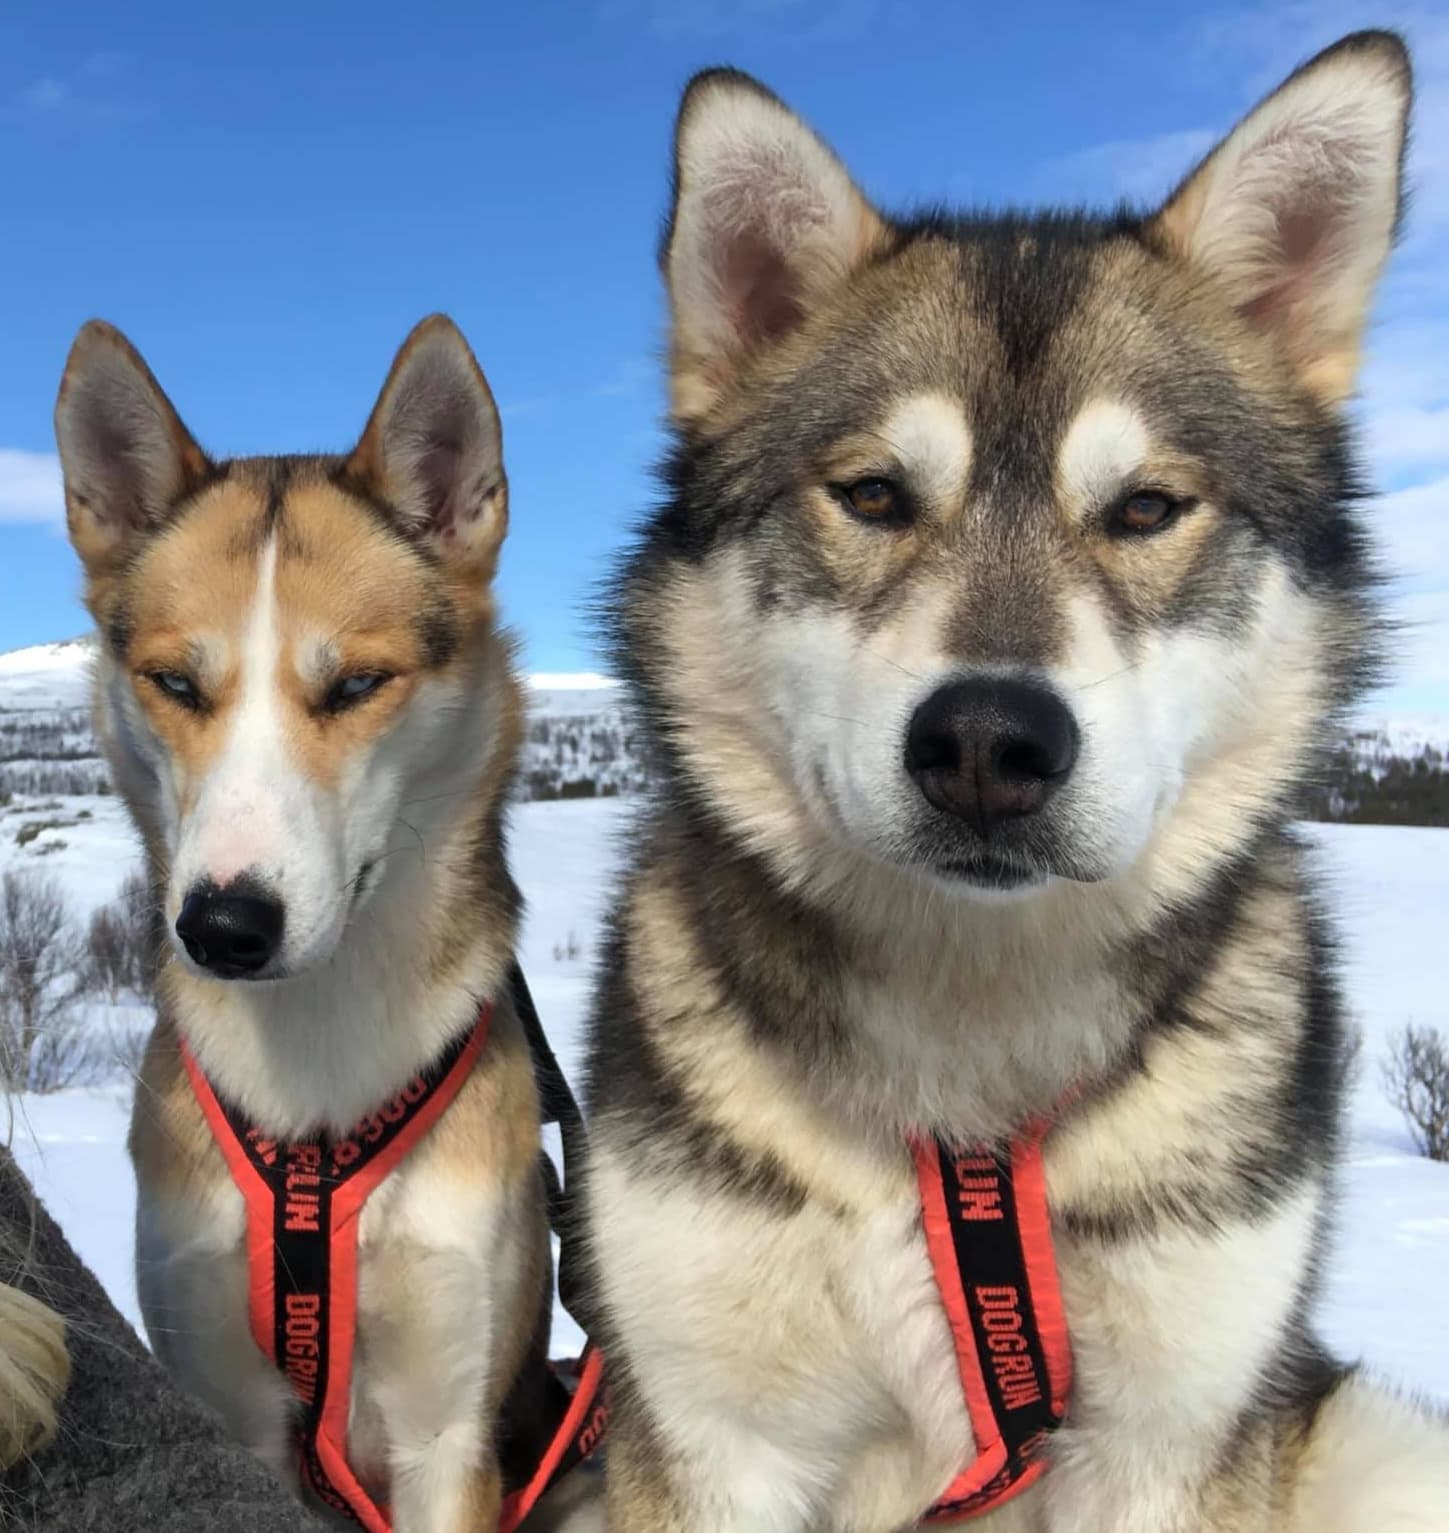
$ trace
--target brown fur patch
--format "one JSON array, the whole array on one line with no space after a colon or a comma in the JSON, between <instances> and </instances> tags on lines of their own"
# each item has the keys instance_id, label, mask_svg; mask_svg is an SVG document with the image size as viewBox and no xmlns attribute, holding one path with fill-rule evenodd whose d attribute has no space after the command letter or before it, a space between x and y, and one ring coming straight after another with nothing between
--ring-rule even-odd
<instances>
[{"instance_id":1,"label":"brown fur patch","mask_svg":"<svg viewBox=\"0 0 1449 1533\"><path fill-rule=\"evenodd\" d=\"M141 1185L156 1189L163 1199L194 1207L206 1202L230 1177L223 1156L211 1133L182 1063L178 1033L172 1021L163 1011L148 1040L138 1080L127 1144Z\"/></svg>"}]
</instances>

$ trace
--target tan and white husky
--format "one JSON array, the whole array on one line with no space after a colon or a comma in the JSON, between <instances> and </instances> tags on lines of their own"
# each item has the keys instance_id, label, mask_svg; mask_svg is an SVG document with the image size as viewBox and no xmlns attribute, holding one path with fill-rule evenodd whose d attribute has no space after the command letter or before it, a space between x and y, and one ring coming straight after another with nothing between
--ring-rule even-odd
<instances>
[{"instance_id":1,"label":"tan and white husky","mask_svg":"<svg viewBox=\"0 0 1449 1533\"><path fill-rule=\"evenodd\" d=\"M769 91L730 70L703 74L687 91L678 123L674 207L663 258L671 306L672 453L665 497L616 584L618 653L655 747L659 781L616 912L592 1045L589 1218L600 1330L616 1391L608 1473L611 1533L890 1533L917 1525L975 1453L946 1310L932 1274L909 1142L999 1146L1050 1114L1043 1166L1076 1385L1041 1478L980 1522L1001 1533L1420 1533L1449 1528L1449 1431L1326 1357L1310 1326L1334 1183L1345 1055L1330 940L1291 818L1326 731L1370 674L1377 634L1345 414L1372 292L1395 232L1411 72L1397 37L1352 36L1305 66L1240 124L1160 209L1145 216L886 217L868 203L834 154Z\"/></svg>"},{"instance_id":2,"label":"tan and white husky","mask_svg":"<svg viewBox=\"0 0 1449 1533\"><path fill-rule=\"evenodd\" d=\"M209 460L137 354L114 328L92 322L78 335L56 405L70 535L86 569L86 598L100 633L95 706L106 755L141 836L163 923L157 1024L140 1075L130 1141L138 1179L137 1274L143 1313L156 1354L282 1477L295 1481L294 1396L250 1334L243 1203L182 1068L183 1039L218 1094L275 1139L345 1132L398 1092L494 1001L487 1043L445 1114L366 1202L359 1225L357 1326L347 1456L370 1495L389 1503L396 1533L453 1533L497 1527L502 1486L495 1441L501 1404L547 1331L551 1282L535 1079L506 985L521 904L504 856L504 803L521 735L520 695L491 587L508 516L499 419L484 376L452 322L432 317L402 347L360 442L350 456Z\"/></svg>"}]
</instances>

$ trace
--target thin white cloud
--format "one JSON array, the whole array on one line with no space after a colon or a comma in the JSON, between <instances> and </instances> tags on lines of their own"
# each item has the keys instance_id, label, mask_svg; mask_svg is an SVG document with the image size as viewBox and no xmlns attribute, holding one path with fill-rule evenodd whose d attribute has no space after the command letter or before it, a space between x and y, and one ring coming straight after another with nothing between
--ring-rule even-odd
<instances>
[{"instance_id":1,"label":"thin white cloud","mask_svg":"<svg viewBox=\"0 0 1449 1533\"><path fill-rule=\"evenodd\" d=\"M594 398L613 398L635 396L650 385L657 373L657 364L653 358L642 356L625 358L617 363L607 378L589 391Z\"/></svg>"},{"instance_id":2,"label":"thin white cloud","mask_svg":"<svg viewBox=\"0 0 1449 1533\"><path fill-rule=\"evenodd\" d=\"M73 101L73 89L68 83L53 76L47 75L22 88L18 97L20 104L31 111L40 114L48 114L65 110Z\"/></svg>"},{"instance_id":3,"label":"thin white cloud","mask_svg":"<svg viewBox=\"0 0 1449 1533\"><path fill-rule=\"evenodd\" d=\"M79 121L111 123L145 116L150 106L135 93L126 56L115 52L99 52L87 56L70 68L47 73L20 87L11 99L11 107L26 116L56 122Z\"/></svg>"},{"instance_id":4,"label":"thin white cloud","mask_svg":"<svg viewBox=\"0 0 1449 1533\"><path fill-rule=\"evenodd\" d=\"M1395 694L1414 699L1414 710L1449 715L1449 648L1443 640L1449 629L1449 592L1431 592L1402 597L1392 609L1398 627L1392 643L1391 658L1396 676Z\"/></svg>"},{"instance_id":5,"label":"thin white cloud","mask_svg":"<svg viewBox=\"0 0 1449 1533\"><path fill-rule=\"evenodd\" d=\"M1449 474L1431 481L1389 493L1370 503L1367 519L1384 561L1402 591L1420 594L1437 592L1449 599Z\"/></svg>"},{"instance_id":6,"label":"thin white cloud","mask_svg":"<svg viewBox=\"0 0 1449 1533\"><path fill-rule=\"evenodd\" d=\"M1369 410L1366 431L1367 450L1380 479L1397 478L1406 473L1434 470L1449 463L1449 404L1412 404L1404 406Z\"/></svg>"},{"instance_id":7,"label":"thin white cloud","mask_svg":"<svg viewBox=\"0 0 1449 1533\"><path fill-rule=\"evenodd\" d=\"M1207 128L1176 131L1152 138L1113 140L1059 157L1043 168L1039 180L1044 195L1073 203L1098 204L1120 200L1147 205L1164 197L1203 156L1218 136Z\"/></svg>"},{"instance_id":8,"label":"thin white cloud","mask_svg":"<svg viewBox=\"0 0 1449 1533\"><path fill-rule=\"evenodd\" d=\"M0 448L0 524L34 523L62 527L64 523L64 503L60 465L57 455L12 448Z\"/></svg>"}]
</instances>

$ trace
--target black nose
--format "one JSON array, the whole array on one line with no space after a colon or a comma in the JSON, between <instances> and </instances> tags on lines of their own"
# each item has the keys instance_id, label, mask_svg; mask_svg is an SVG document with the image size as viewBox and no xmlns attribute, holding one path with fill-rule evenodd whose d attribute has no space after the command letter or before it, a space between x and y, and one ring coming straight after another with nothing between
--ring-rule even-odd
<instances>
[{"instance_id":1,"label":"black nose","mask_svg":"<svg viewBox=\"0 0 1449 1533\"><path fill-rule=\"evenodd\" d=\"M985 836L997 822L1034 815L1071 772L1077 755L1078 731L1073 715L1059 697L1043 685L1019 680L977 677L942 686L919 706L910 722L907 737L907 766L927 799L935 807L965 819Z\"/></svg>"},{"instance_id":2,"label":"black nose","mask_svg":"<svg viewBox=\"0 0 1449 1533\"><path fill-rule=\"evenodd\" d=\"M176 921L176 931L192 961L220 977L227 978L256 974L268 964L280 947L284 923L284 907L255 885L242 880L222 890L204 886L186 896Z\"/></svg>"}]
</instances>

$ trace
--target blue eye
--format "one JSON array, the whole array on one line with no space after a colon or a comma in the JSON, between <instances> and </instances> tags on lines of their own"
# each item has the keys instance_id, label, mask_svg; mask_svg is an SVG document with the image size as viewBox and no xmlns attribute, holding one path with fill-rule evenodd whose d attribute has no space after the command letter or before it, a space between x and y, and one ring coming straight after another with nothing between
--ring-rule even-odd
<instances>
[{"instance_id":1,"label":"blue eye","mask_svg":"<svg viewBox=\"0 0 1449 1533\"><path fill-rule=\"evenodd\" d=\"M164 670L148 673L148 678L157 689L170 699L192 710L200 709L201 703L201 696L194 682L182 673Z\"/></svg>"},{"instance_id":2,"label":"blue eye","mask_svg":"<svg viewBox=\"0 0 1449 1533\"><path fill-rule=\"evenodd\" d=\"M324 707L330 712L340 712L356 704L380 689L391 677L385 673L358 673L343 677L333 684L326 697Z\"/></svg>"}]
</instances>

